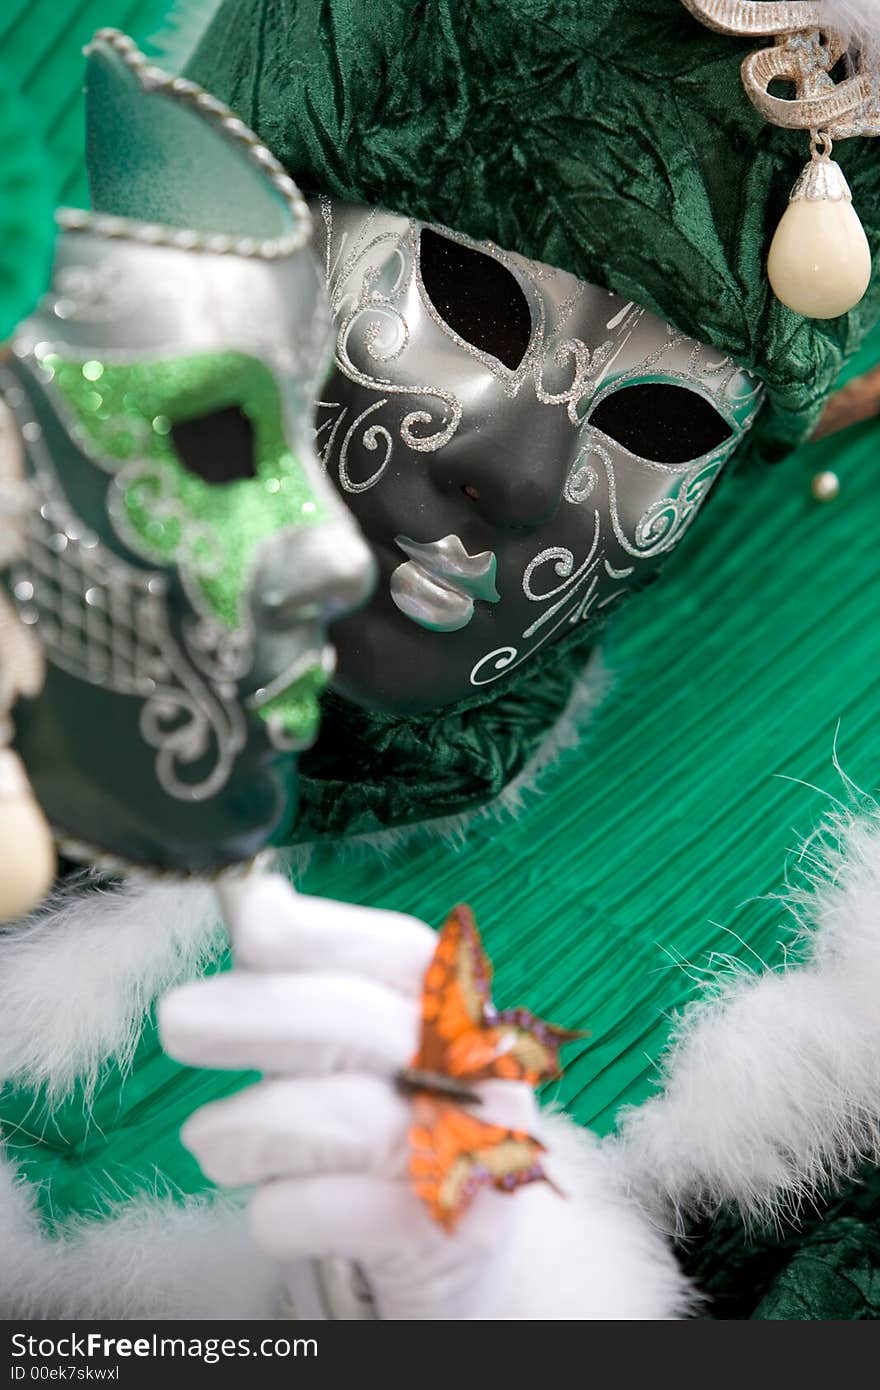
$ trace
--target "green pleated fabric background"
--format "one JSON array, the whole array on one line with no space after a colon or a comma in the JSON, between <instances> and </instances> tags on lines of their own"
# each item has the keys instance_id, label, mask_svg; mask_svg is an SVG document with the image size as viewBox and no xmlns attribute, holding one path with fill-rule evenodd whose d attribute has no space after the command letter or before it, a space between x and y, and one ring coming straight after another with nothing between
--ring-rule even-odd
<instances>
[{"instance_id":1,"label":"green pleated fabric background","mask_svg":"<svg viewBox=\"0 0 880 1390\"><path fill-rule=\"evenodd\" d=\"M83 67L82 48L98 28L112 24L145 41L164 27L171 7L168 0L63 0L5 0L0 13L0 60L14 79L50 157L57 189L57 202L80 204L85 194L83 158L82 97Z\"/></svg>"},{"instance_id":2,"label":"green pleated fabric background","mask_svg":"<svg viewBox=\"0 0 880 1390\"><path fill-rule=\"evenodd\" d=\"M590 1028L552 1094L583 1123L608 1133L620 1108L650 1095L673 1012L692 996L694 975L719 951L779 964L790 927L772 896L783 888L789 855L843 790L832 764L834 737L847 775L870 793L880 779L880 427L868 424L800 451L772 470L747 469L732 477L654 586L618 616L604 644L614 683L579 749L568 752L515 822L476 825L459 849L421 840L393 862L321 853L303 877L305 890L413 912L438 923L451 903L465 898L475 908L496 965L498 1003L521 1002L569 1026ZM39 1196L50 1224L75 1211L97 1214L104 1202L137 1190L197 1191L205 1185L175 1135L192 1108L243 1080L187 1071L165 1060L148 1028L129 1076L108 1075L86 1115L79 1095L48 1118L38 1096L0 1093L0 1126L11 1152L42 1185ZM874 1317L880 1309L877 1197L871 1180L804 1241L746 1245L735 1222L720 1222L685 1251L700 1280L718 1295L718 1314L742 1317ZM82 195L79 46L99 24L116 23L144 39L163 19L168 0L6 1L0 20L0 62L18 74L54 161L60 197L73 200ZM809 476L823 466L839 471L841 499L825 507L810 501ZM880 355L876 335L852 370Z\"/></svg>"}]
</instances>

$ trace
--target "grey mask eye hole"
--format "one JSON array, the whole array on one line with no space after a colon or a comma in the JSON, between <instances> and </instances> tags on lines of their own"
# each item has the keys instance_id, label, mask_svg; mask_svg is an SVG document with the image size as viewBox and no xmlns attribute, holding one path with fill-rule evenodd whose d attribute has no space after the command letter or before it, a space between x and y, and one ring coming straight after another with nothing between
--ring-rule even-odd
<instances>
[{"instance_id":1,"label":"grey mask eye hole","mask_svg":"<svg viewBox=\"0 0 880 1390\"><path fill-rule=\"evenodd\" d=\"M513 372L519 367L528 350L532 331L531 311L523 289L512 272L496 258L443 235L429 228L420 231L420 269L423 286L434 308L444 322L463 340L480 351L496 358Z\"/></svg>"},{"instance_id":2,"label":"grey mask eye hole","mask_svg":"<svg viewBox=\"0 0 880 1390\"><path fill-rule=\"evenodd\" d=\"M642 383L622 387L606 396L589 412L589 422L613 440L640 457L664 464L682 464L711 453L731 438L732 429L718 411L699 392L671 383Z\"/></svg>"},{"instance_id":3,"label":"grey mask eye hole","mask_svg":"<svg viewBox=\"0 0 880 1390\"><path fill-rule=\"evenodd\" d=\"M193 473L212 485L226 483L255 476L255 448L252 422L238 406L232 406L181 422L172 424L170 434L181 462Z\"/></svg>"}]
</instances>

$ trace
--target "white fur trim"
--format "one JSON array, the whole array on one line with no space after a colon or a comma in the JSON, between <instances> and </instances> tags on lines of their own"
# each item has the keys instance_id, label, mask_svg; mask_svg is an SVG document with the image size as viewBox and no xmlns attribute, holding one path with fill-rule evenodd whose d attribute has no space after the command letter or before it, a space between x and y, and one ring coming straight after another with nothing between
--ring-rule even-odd
<instances>
[{"instance_id":1,"label":"white fur trim","mask_svg":"<svg viewBox=\"0 0 880 1390\"><path fill-rule=\"evenodd\" d=\"M880 41L880 0L825 0L821 7L825 16L828 27L838 32L847 40L856 42L871 38L875 42Z\"/></svg>"},{"instance_id":2,"label":"white fur trim","mask_svg":"<svg viewBox=\"0 0 880 1390\"><path fill-rule=\"evenodd\" d=\"M133 877L120 885L86 889L79 885L54 895L41 910L22 922L0 930L0 1081L22 1086L44 1087L50 1100L60 1100L78 1080L91 1090L103 1063L112 1056L125 1065L132 1057L147 1011L156 997L176 982L191 977L223 943L213 889L199 884L164 884Z\"/></svg>"},{"instance_id":3,"label":"white fur trim","mask_svg":"<svg viewBox=\"0 0 880 1390\"><path fill-rule=\"evenodd\" d=\"M101 1221L71 1222L56 1239L47 1237L40 1229L28 1183L18 1180L11 1167L0 1158L0 1319L170 1318L263 1320L279 1316L283 1298L276 1268L258 1252L249 1237L243 1212L227 1201L191 1201L184 1205L161 1199L144 1199L126 1204L118 1214Z\"/></svg>"},{"instance_id":4,"label":"white fur trim","mask_svg":"<svg viewBox=\"0 0 880 1390\"><path fill-rule=\"evenodd\" d=\"M133 1201L105 1220L71 1222L55 1239L42 1235L30 1190L0 1158L0 1318L146 1318L265 1319L279 1316L285 1301L275 1266L258 1252L248 1235L244 1213L225 1200L190 1201L186 1206L158 1198ZM694 1304L693 1294L665 1241L622 1193L618 1175L596 1139L562 1114L542 1118L541 1132L549 1148L552 1173L564 1196L544 1187L539 1201L524 1202L512 1287L499 1316L505 1320L667 1319L685 1316Z\"/></svg>"},{"instance_id":5,"label":"white fur trim","mask_svg":"<svg viewBox=\"0 0 880 1390\"><path fill-rule=\"evenodd\" d=\"M807 886L790 900L808 958L803 964L755 975L738 968L717 979L714 996L695 1003L683 1015L664 1065L664 1092L622 1118L623 1153L635 1190L669 1204L674 1212L711 1211L729 1199L759 1218L796 1211L819 1188L849 1175L865 1158L880 1160L880 813L859 818L840 818L828 829L819 852L815 841L805 849L812 865Z\"/></svg>"},{"instance_id":6,"label":"white fur trim","mask_svg":"<svg viewBox=\"0 0 880 1390\"><path fill-rule=\"evenodd\" d=\"M524 1202L512 1291L499 1316L509 1320L651 1320L680 1318L693 1311L696 1301L694 1290L679 1268L669 1244L625 1192L612 1153L566 1115L544 1113L539 1133L548 1150L547 1167L560 1191L538 1185L530 1195L541 1200Z\"/></svg>"}]
</instances>

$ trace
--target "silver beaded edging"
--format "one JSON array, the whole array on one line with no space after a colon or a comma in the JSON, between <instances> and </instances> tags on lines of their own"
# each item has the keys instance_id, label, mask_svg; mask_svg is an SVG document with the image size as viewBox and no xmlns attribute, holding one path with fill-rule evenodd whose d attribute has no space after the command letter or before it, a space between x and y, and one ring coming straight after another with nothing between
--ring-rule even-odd
<instances>
[{"instance_id":1,"label":"silver beaded edging","mask_svg":"<svg viewBox=\"0 0 880 1390\"><path fill-rule=\"evenodd\" d=\"M244 150L254 165L261 169L283 199L296 223L295 230L284 237L263 239L206 233L65 207L56 212L56 222L65 232L87 231L111 239L124 239L157 246L265 260L283 259L302 249L310 241L312 230L311 214L298 188L274 156L250 129L222 102L188 79L173 77L151 63L128 36L113 28L105 28L98 31L84 51L87 55L98 45L105 44L118 53L134 74L145 91L162 91L193 109Z\"/></svg>"}]
</instances>

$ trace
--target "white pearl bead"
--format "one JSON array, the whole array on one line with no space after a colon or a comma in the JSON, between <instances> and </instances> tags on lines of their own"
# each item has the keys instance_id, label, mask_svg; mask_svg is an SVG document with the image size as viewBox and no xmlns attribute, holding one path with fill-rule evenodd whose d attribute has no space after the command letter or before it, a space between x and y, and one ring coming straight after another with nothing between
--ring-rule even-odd
<instances>
[{"instance_id":1,"label":"white pearl bead","mask_svg":"<svg viewBox=\"0 0 880 1390\"><path fill-rule=\"evenodd\" d=\"M831 319L849 311L861 300L869 284L871 273L871 253L863 227L851 203L844 199L831 200L804 198L790 203L779 224L770 248L767 271L774 293L787 306L806 317L818 319Z\"/></svg>"},{"instance_id":2,"label":"white pearl bead","mask_svg":"<svg viewBox=\"0 0 880 1390\"><path fill-rule=\"evenodd\" d=\"M1 749L0 754L0 922L7 922L22 916L38 905L51 889L56 870L55 852L51 832L41 809L35 799L19 759L10 749Z\"/></svg>"},{"instance_id":3,"label":"white pearl bead","mask_svg":"<svg viewBox=\"0 0 880 1390\"><path fill-rule=\"evenodd\" d=\"M814 475L811 484L811 491L814 499L821 502L827 502L836 499L840 491L840 482L837 474L832 471L821 471Z\"/></svg>"}]
</instances>

